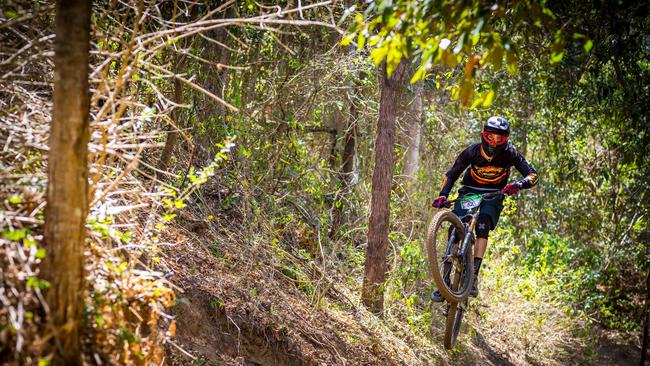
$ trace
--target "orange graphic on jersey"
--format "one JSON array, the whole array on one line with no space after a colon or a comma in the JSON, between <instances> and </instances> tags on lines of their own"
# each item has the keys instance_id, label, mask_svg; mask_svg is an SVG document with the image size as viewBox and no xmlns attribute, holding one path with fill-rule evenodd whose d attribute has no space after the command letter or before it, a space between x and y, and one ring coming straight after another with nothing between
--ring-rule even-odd
<instances>
[{"instance_id":1,"label":"orange graphic on jersey","mask_svg":"<svg viewBox=\"0 0 650 366\"><path fill-rule=\"evenodd\" d=\"M474 180L481 184L495 184L500 182L508 176L508 170L504 168L494 167L493 166L481 167L472 166L470 170L471 175Z\"/></svg>"}]
</instances>

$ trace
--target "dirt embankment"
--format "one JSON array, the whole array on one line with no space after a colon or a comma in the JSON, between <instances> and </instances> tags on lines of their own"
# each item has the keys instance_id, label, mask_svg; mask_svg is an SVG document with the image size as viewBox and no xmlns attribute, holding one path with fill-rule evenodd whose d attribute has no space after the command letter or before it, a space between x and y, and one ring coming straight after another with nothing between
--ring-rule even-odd
<instances>
[{"instance_id":1,"label":"dirt embankment","mask_svg":"<svg viewBox=\"0 0 650 366\"><path fill-rule=\"evenodd\" d=\"M246 236L217 230L208 223L200 223L183 232L179 231L174 241L178 244L165 250L165 263L174 274L173 281L181 290L173 313L176 317L177 329L174 343L192 355L194 360L174 346L168 346L168 358L171 365L186 365L190 363L205 365L231 364L236 365L419 365L432 364L432 355L417 355L373 316L353 304L348 296L329 285L318 301L318 289L305 289L292 271L306 270L298 268L288 269L269 254L269 249L258 241L246 240Z\"/></svg>"}]
</instances>

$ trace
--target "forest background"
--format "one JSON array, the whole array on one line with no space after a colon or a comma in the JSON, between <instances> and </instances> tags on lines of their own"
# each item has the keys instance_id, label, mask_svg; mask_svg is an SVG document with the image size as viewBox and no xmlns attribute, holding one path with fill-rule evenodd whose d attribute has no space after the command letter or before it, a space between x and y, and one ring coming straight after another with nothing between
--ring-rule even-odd
<instances>
[{"instance_id":1,"label":"forest background","mask_svg":"<svg viewBox=\"0 0 650 366\"><path fill-rule=\"evenodd\" d=\"M644 364L647 356L649 284L648 178L649 170L650 41L648 3L628 1L511 2L383 1L364 3L333 1L314 2L188 1L97 2L89 11L89 57L62 60L75 68L89 67L88 194L85 244L78 248L80 299L79 345L85 362L131 364L241 362L241 357L261 363L329 363L441 364L486 359L495 364L594 364L603 359L599 352L603 337L625 342L636 353L623 361ZM48 165L52 166L50 125L56 105L55 6L47 2L8 2L0 7L0 162L2 198L0 360L20 364L57 363L56 305L50 301L58 275L72 272L74 266L46 266L58 247L47 243ZM461 150L478 139L482 123L491 115L504 115L512 124L512 143L540 172L540 185L509 200L488 251L482 291L470 318L463 347L449 354L440 350L438 313L427 303L432 286L422 245L432 200L437 195L444 173ZM374 289L383 300L361 299L369 253L379 259L386 275ZM370 223L379 186L372 174L392 172L385 187L386 221ZM208 330L193 322L190 308L202 308L216 322ZM387 113L394 115L394 136L383 140ZM197 339L211 333L221 345L201 346ZM234 338L213 335L216 329L226 329Z\"/></svg>"}]
</instances>

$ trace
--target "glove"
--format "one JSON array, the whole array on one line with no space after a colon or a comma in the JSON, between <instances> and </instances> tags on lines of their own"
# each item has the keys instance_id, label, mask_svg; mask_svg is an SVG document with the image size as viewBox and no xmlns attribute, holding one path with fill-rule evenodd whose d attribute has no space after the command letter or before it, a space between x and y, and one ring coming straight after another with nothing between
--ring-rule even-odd
<instances>
[{"instance_id":1,"label":"glove","mask_svg":"<svg viewBox=\"0 0 650 366\"><path fill-rule=\"evenodd\" d=\"M432 205L435 208L441 208L449 206L449 201L448 203L447 197L442 196L435 199Z\"/></svg>"},{"instance_id":2,"label":"glove","mask_svg":"<svg viewBox=\"0 0 650 366\"><path fill-rule=\"evenodd\" d=\"M506 185L506 186L502 191L503 193L511 196L517 194L521 188L521 184L520 182L516 182Z\"/></svg>"}]
</instances>

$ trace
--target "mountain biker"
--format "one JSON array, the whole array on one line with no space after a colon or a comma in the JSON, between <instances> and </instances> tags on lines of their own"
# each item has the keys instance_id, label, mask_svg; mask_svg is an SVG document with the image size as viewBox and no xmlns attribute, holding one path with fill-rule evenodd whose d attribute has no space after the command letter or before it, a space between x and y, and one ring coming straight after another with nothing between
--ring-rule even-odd
<instances>
[{"instance_id":1,"label":"mountain biker","mask_svg":"<svg viewBox=\"0 0 650 366\"><path fill-rule=\"evenodd\" d=\"M447 198L454 184L464 170L465 171L459 195L493 192L500 190L507 195L514 195L521 189L527 189L535 186L538 180L538 174L525 159L508 141L510 133L510 124L504 117L494 116L489 118L483 126L481 142L470 145L459 155L454 164L446 173L443 182L439 197L434 200L433 207L440 208L449 206ZM474 253L474 272L475 278L469 295L475 298L478 294L478 275L487 246L489 231L495 229L500 214L503 208L503 197L484 201L480 205L476 226L476 243ZM513 165L525 178L507 185L510 170ZM467 213L460 207L460 202L456 202L453 212L461 218ZM441 302L445 299L437 289L431 296L433 302Z\"/></svg>"}]
</instances>

